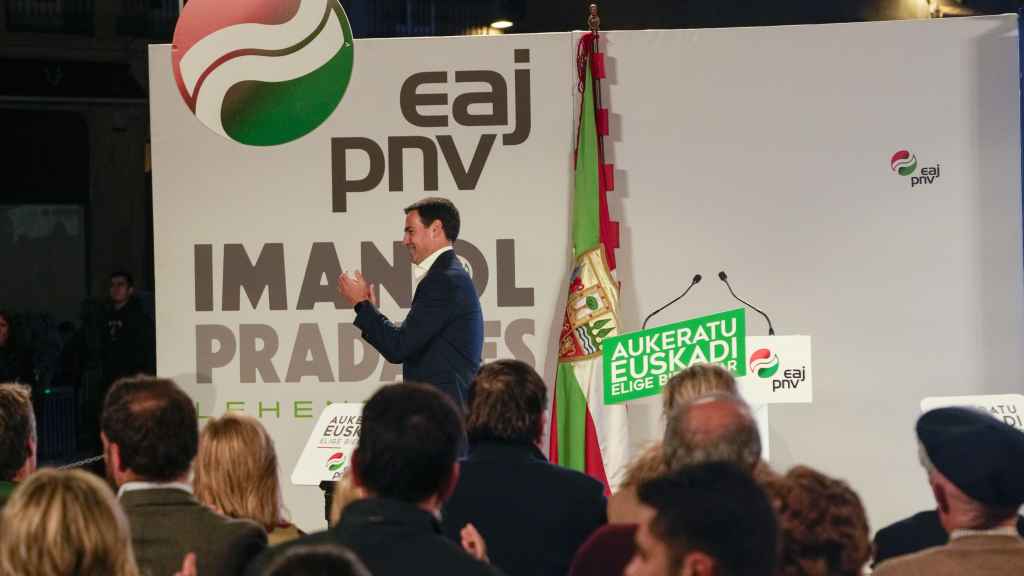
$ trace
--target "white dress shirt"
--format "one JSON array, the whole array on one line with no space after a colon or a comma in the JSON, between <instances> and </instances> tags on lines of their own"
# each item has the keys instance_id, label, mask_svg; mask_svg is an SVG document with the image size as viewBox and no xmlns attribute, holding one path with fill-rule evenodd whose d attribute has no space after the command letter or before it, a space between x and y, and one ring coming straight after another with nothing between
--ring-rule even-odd
<instances>
[{"instance_id":1,"label":"white dress shirt","mask_svg":"<svg viewBox=\"0 0 1024 576\"><path fill-rule=\"evenodd\" d=\"M453 250L452 246L445 246L437 250L425 258L418 264L414 264L413 274L414 282L413 288L414 292L416 288L422 279L427 273L439 256L445 252Z\"/></svg>"}]
</instances>

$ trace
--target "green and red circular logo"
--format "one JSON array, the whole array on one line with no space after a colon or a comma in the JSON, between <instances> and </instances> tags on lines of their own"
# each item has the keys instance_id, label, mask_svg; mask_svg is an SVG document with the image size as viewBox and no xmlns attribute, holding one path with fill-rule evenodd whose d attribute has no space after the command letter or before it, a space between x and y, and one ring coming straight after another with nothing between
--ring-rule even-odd
<instances>
[{"instance_id":1,"label":"green and red circular logo","mask_svg":"<svg viewBox=\"0 0 1024 576\"><path fill-rule=\"evenodd\" d=\"M336 472L337 471L344 466L346 462L346 458L343 452L334 452L328 459L326 463L327 469L332 472Z\"/></svg>"},{"instance_id":2,"label":"green and red circular logo","mask_svg":"<svg viewBox=\"0 0 1024 576\"><path fill-rule=\"evenodd\" d=\"M750 370L756 373L759 378L769 378L777 372L779 368L779 358L767 348L762 348L753 352L750 357L749 366Z\"/></svg>"},{"instance_id":3,"label":"green and red circular logo","mask_svg":"<svg viewBox=\"0 0 1024 576\"><path fill-rule=\"evenodd\" d=\"M338 0L190 0L185 6L176 26L172 48L173 71L179 91L189 109L210 129L237 142L255 146L270 146L289 142L308 134L328 118L342 99L352 74L354 51L350 24Z\"/></svg>"},{"instance_id":4,"label":"green and red circular logo","mask_svg":"<svg viewBox=\"0 0 1024 576\"><path fill-rule=\"evenodd\" d=\"M890 164L892 170L902 176L907 176L913 174L917 167L917 163L916 156L907 150L899 150L891 156Z\"/></svg>"}]
</instances>

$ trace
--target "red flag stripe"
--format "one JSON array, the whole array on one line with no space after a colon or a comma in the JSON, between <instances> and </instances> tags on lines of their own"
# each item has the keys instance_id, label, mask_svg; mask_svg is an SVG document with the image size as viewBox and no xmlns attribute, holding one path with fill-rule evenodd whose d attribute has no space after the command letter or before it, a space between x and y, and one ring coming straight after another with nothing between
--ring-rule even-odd
<instances>
[{"instance_id":1,"label":"red flag stripe","mask_svg":"<svg viewBox=\"0 0 1024 576\"><path fill-rule=\"evenodd\" d=\"M585 440L585 458L586 474L602 482L606 496L610 496L611 494L603 460L591 411L588 404L586 417Z\"/></svg>"},{"instance_id":2,"label":"red flag stripe","mask_svg":"<svg viewBox=\"0 0 1024 576\"><path fill-rule=\"evenodd\" d=\"M602 108L597 111L596 123L599 136L609 136L609 113L607 108Z\"/></svg>"},{"instance_id":3,"label":"red flag stripe","mask_svg":"<svg viewBox=\"0 0 1024 576\"><path fill-rule=\"evenodd\" d=\"M605 79L606 75L604 53L595 51L593 54L593 73L596 80Z\"/></svg>"}]
</instances>

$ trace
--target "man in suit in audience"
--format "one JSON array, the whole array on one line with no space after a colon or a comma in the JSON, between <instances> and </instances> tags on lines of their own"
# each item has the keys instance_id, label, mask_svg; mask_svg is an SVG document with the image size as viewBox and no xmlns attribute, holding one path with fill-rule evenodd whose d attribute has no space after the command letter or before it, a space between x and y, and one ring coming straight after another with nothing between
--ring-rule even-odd
<instances>
[{"instance_id":1,"label":"man in suit in audience","mask_svg":"<svg viewBox=\"0 0 1024 576\"><path fill-rule=\"evenodd\" d=\"M411 574L432 574L456 576L495 576L503 573L478 559L486 556L477 539L470 547L478 551L475 558L442 535L439 519L441 507L458 482L460 467L456 458L464 433L461 416L451 399L428 384L406 383L383 386L369 399L363 410L360 436L352 458L351 474L354 485L368 496L347 504L337 525L328 530L271 548L249 567L249 575L259 575L267 564L293 546L333 542L348 547L359 557L374 576L407 576ZM474 536L471 530L464 535L468 541Z\"/></svg>"},{"instance_id":2,"label":"man in suit in audience","mask_svg":"<svg viewBox=\"0 0 1024 576\"><path fill-rule=\"evenodd\" d=\"M163 576L178 572L187 553L195 553L198 574L231 576L242 574L248 562L266 547L266 533L255 522L227 518L207 508L194 498L188 481L191 465L198 448L198 419L193 401L172 380L149 377L137 377L116 381L106 396L101 423L101 434L108 475L118 488L118 497L129 521L135 558L143 572Z\"/></svg>"},{"instance_id":3,"label":"man in suit in audience","mask_svg":"<svg viewBox=\"0 0 1024 576\"><path fill-rule=\"evenodd\" d=\"M714 461L684 467L669 475L644 482L638 488L639 499L646 508L645 516L636 533L636 550L623 576L714 576L719 575L774 576L778 556L779 524L768 497L747 471L727 462Z\"/></svg>"},{"instance_id":4,"label":"man in suit in audience","mask_svg":"<svg viewBox=\"0 0 1024 576\"><path fill-rule=\"evenodd\" d=\"M606 501L601 483L585 474L550 464L538 447L544 428L544 412L547 406L547 387L535 370L526 363L516 360L501 360L483 365L469 390L469 407L466 425L470 446L468 458L462 461L460 479L442 514L444 531L452 540L459 541L461 528L471 522L487 542L488 554L493 563L511 576L564 576L576 551L587 537L606 521Z\"/></svg>"},{"instance_id":5,"label":"man in suit in audience","mask_svg":"<svg viewBox=\"0 0 1024 576\"><path fill-rule=\"evenodd\" d=\"M25 479L36 470L37 461L35 420L29 387L21 384L8 383L0 385L0 508L4 505L17 483Z\"/></svg>"},{"instance_id":6,"label":"man in suit in audience","mask_svg":"<svg viewBox=\"0 0 1024 576\"><path fill-rule=\"evenodd\" d=\"M929 483L936 501L938 521L949 535L949 543L883 562L875 568L875 576L916 575L937 576L967 574L983 576L1017 572L1024 563L1024 542L1017 530L1018 510L1024 502L1024 433L982 412L966 408L952 407L932 410L918 420L916 430L920 444L920 457L928 475Z\"/></svg>"},{"instance_id":7,"label":"man in suit in audience","mask_svg":"<svg viewBox=\"0 0 1024 576\"><path fill-rule=\"evenodd\" d=\"M377 309L372 289L358 272L352 278L343 273L339 278L339 291L354 308L356 313L354 325L362 331L362 337L390 362L402 364L404 381L431 384L449 396L463 410L469 386L480 364L483 341L483 319L478 297L472 280L452 249L461 227L458 211L452 202L443 198L426 198L407 207L403 240L414 266L415 291L409 312L402 323L394 324Z\"/></svg>"}]
</instances>

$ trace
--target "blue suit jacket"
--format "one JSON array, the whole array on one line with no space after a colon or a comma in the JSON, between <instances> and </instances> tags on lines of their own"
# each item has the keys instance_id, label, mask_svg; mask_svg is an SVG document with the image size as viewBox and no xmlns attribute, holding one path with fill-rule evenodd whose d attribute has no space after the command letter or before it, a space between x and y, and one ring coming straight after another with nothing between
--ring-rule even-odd
<instances>
[{"instance_id":1,"label":"blue suit jacket","mask_svg":"<svg viewBox=\"0 0 1024 576\"><path fill-rule=\"evenodd\" d=\"M453 251L446 251L439 256L418 285L405 321L397 325L389 321L377 308L367 301L357 304L355 324L362 332L362 337L379 351L387 361L403 364L403 379L408 382L420 382L432 384L451 397L460 408L464 408L469 386L480 366L483 341L483 319L478 297L472 281Z\"/></svg>"}]
</instances>

